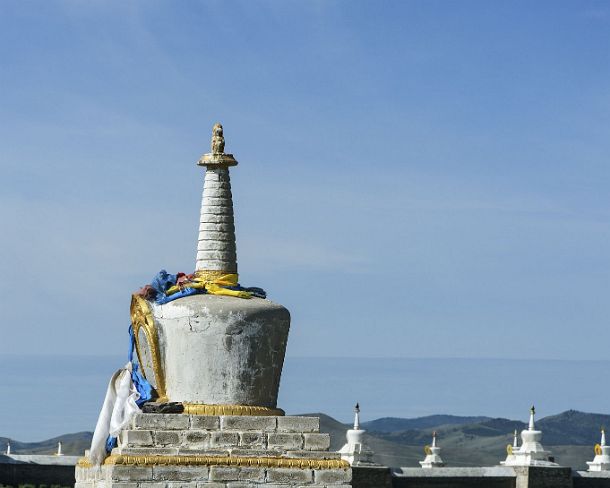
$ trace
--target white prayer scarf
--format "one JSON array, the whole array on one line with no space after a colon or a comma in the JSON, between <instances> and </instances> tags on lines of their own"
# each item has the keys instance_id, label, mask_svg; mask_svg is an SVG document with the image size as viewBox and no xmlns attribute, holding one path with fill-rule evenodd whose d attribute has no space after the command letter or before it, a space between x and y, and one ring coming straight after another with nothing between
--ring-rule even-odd
<instances>
[{"instance_id":1,"label":"white prayer scarf","mask_svg":"<svg viewBox=\"0 0 610 488\"><path fill-rule=\"evenodd\" d=\"M133 383L131 377L132 366L130 361L126 366L114 373L109 383L103 406L99 415L92 441L89 456L90 462L94 465L98 466L102 464L107 455L106 448L106 443L108 436L118 437L120 432L130 421L135 414L142 412L136 403L140 396Z\"/></svg>"}]
</instances>

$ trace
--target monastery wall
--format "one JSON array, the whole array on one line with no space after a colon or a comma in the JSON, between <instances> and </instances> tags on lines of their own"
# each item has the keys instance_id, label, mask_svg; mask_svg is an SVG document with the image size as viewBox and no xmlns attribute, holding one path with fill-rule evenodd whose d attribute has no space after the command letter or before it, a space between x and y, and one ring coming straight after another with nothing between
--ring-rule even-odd
<instances>
[{"instance_id":1,"label":"monastery wall","mask_svg":"<svg viewBox=\"0 0 610 488\"><path fill-rule=\"evenodd\" d=\"M501 468L515 471L512 477L508 471L503 475L495 468L444 468L429 470L418 468L406 468L392 472L388 467L352 467L352 488L511 488L610 488L610 472L593 473L589 472L573 471L569 468ZM70 466L55 465L23 464L5 464L0 461L0 487L23 488L70 488L74 486L74 468Z\"/></svg>"},{"instance_id":2,"label":"monastery wall","mask_svg":"<svg viewBox=\"0 0 610 488\"><path fill-rule=\"evenodd\" d=\"M516 488L572 488L573 484L572 479L572 470L568 467L548 467L526 466L513 466L516 474Z\"/></svg>"},{"instance_id":3,"label":"monastery wall","mask_svg":"<svg viewBox=\"0 0 610 488\"><path fill-rule=\"evenodd\" d=\"M390 468L383 466L376 467L372 466L363 467L357 466L352 466L352 487L367 488L392 488L392 477Z\"/></svg>"},{"instance_id":4,"label":"monastery wall","mask_svg":"<svg viewBox=\"0 0 610 488\"><path fill-rule=\"evenodd\" d=\"M610 488L610 472L593 472L579 471L573 473L573 488Z\"/></svg>"},{"instance_id":5,"label":"monastery wall","mask_svg":"<svg viewBox=\"0 0 610 488\"><path fill-rule=\"evenodd\" d=\"M500 467L473 468L436 468L432 469L412 468L401 468L393 471L393 487L402 488L517 488L516 477L513 469Z\"/></svg>"},{"instance_id":6,"label":"monastery wall","mask_svg":"<svg viewBox=\"0 0 610 488\"><path fill-rule=\"evenodd\" d=\"M25 463L21 464L17 463L0 463L0 487L4 486L18 488L62 488L73 487L75 482L74 466L64 465L45 465Z\"/></svg>"}]
</instances>

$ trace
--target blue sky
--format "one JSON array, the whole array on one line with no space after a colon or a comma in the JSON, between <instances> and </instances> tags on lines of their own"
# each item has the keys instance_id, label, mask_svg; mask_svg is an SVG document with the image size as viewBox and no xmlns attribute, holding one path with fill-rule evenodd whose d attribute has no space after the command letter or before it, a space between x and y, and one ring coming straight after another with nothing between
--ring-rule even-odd
<instances>
[{"instance_id":1,"label":"blue sky","mask_svg":"<svg viewBox=\"0 0 610 488\"><path fill-rule=\"evenodd\" d=\"M194 163L208 149L211 126L222 121L228 149L241 163L232 171L241 283L265 287L272 299L286 305L294 315L288 351L289 356L476 357L579 359L607 359L610 340L610 193L610 8L606 2L346 2L1 1L0 5L0 250L1 353L116 354L125 350L130 295L161 269L190 272L194 268L202 171Z\"/></svg>"}]
</instances>

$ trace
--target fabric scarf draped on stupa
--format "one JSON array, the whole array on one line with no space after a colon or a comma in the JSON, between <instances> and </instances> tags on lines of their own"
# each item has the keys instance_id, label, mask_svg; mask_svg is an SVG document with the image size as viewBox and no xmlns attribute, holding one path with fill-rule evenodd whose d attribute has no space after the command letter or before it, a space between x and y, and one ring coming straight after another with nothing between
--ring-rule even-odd
<instances>
[{"instance_id":1,"label":"fabric scarf draped on stupa","mask_svg":"<svg viewBox=\"0 0 610 488\"><path fill-rule=\"evenodd\" d=\"M177 299L196 294L205 293L217 295L232 296L247 299L253 297L266 298L266 291L257 287L244 287L238 284L238 274L226 274L212 280L204 279L199 277L195 274L188 275L184 273L170 274L165 270L161 270L153 279L150 284L144 287L135 294L158 304L163 304Z\"/></svg>"}]
</instances>

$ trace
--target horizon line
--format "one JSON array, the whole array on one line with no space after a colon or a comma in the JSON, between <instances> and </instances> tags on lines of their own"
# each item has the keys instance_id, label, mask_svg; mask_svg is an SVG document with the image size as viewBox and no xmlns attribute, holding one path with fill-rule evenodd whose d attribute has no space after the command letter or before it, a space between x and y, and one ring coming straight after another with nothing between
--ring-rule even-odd
<instances>
[{"instance_id":1,"label":"horizon line","mask_svg":"<svg viewBox=\"0 0 610 488\"><path fill-rule=\"evenodd\" d=\"M533 361L556 362L610 362L609 358L563 358L541 357L518 357L496 356L347 356L339 355L335 356L327 355L287 355L284 360L295 359L316 359L351 360L355 359L360 360L465 360L498 361ZM25 357L50 358L94 358L123 357L123 354L79 354L69 353L61 354L43 353L39 354L33 353L0 353L0 360L5 357L17 357L21 358Z\"/></svg>"}]
</instances>

